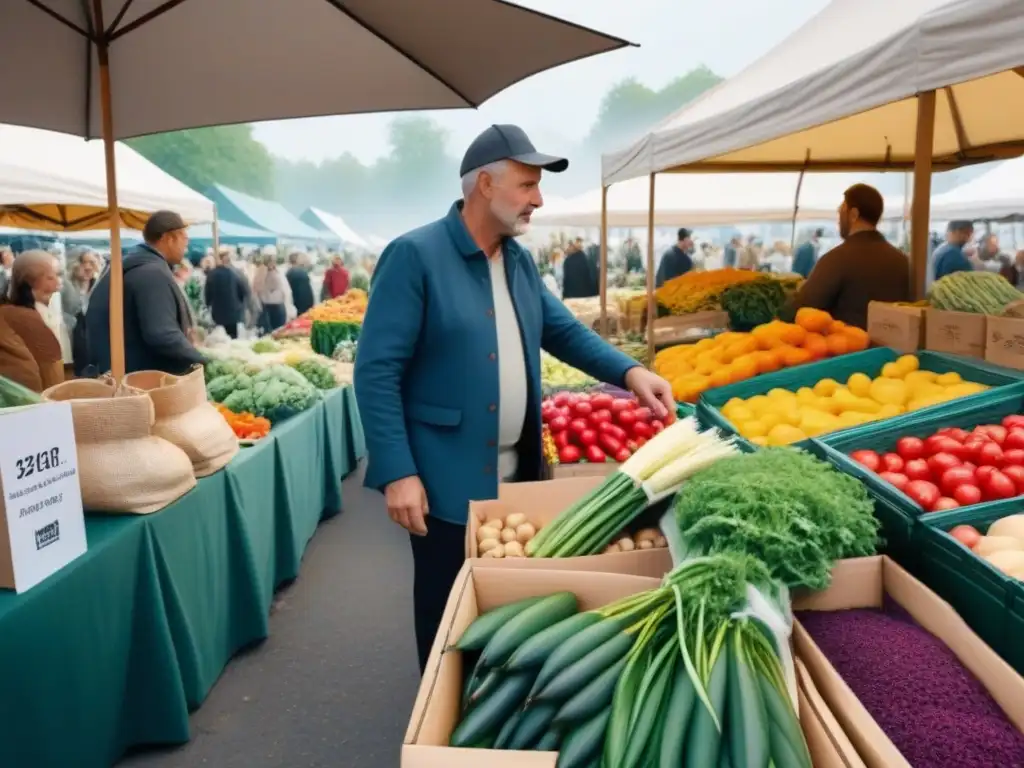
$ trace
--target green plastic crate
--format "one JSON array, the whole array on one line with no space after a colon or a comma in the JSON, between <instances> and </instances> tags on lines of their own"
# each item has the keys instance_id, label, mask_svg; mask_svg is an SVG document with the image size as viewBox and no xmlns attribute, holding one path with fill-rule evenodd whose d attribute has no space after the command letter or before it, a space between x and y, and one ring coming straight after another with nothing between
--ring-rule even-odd
<instances>
[{"instance_id":1,"label":"green plastic crate","mask_svg":"<svg viewBox=\"0 0 1024 768\"><path fill-rule=\"evenodd\" d=\"M984 534L993 522L1008 513L991 507L984 509L979 506L944 513L941 521L938 515L923 516L915 529L914 538L919 567L918 577L954 608L974 631L1017 671L1024 672L1024 645L1019 642L1024 612L1024 593L1019 582L997 570L951 536L948 531L960 524L972 525Z\"/></svg>"},{"instance_id":2,"label":"green plastic crate","mask_svg":"<svg viewBox=\"0 0 1024 768\"><path fill-rule=\"evenodd\" d=\"M897 439L907 436L926 438L945 426L969 429L981 424L999 423L1006 415L1024 413L1024 382L1018 382L969 397L876 422L818 437L815 441L829 460L845 472L861 479L881 498L912 517L922 516L927 520L935 519L940 521L960 513L960 509L924 515L924 510L908 496L883 480L876 474L849 458L849 452L865 449L881 453L894 450ZM964 508L986 514L991 510L996 514L1005 514L1024 505L1024 499L1018 498L983 503Z\"/></svg>"},{"instance_id":3,"label":"green plastic crate","mask_svg":"<svg viewBox=\"0 0 1024 768\"><path fill-rule=\"evenodd\" d=\"M890 348L880 347L754 377L744 381L710 390L702 394L699 403L707 421L731 434L736 434L736 429L720 410L731 398L747 399L779 388L795 391L802 387L812 387L822 379L831 378L841 383L846 381L853 373L861 372L873 378L879 376L885 364L896 360L903 355ZM928 351L917 352L921 369L938 373L957 372L966 380L997 387L1022 382L1022 373L994 366L975 359ZM919 410L916 414L931 413L950 404L946 403ZM988 393L957 399L956 404L967 404ZM829 435L841 435L856 429L862 429L864 425L834 432ZM809 441L800 441L797 447L810 448Z\"/></svg>"}]
</instances>

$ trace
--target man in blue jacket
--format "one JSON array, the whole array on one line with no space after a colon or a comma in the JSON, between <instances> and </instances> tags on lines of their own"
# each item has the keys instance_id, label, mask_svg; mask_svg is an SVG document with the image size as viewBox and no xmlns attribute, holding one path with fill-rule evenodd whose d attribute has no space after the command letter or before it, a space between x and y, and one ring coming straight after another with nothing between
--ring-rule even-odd
<instances>
[{"instance_id":1,"label":"man in blue jacket","mask_svg":"<svg viewBox=\"0 0 1024 768\"><path fill-rule=\"evenodd\" d=\"M463 200L455 203L444 218L399 237L384 250L375 269L355 367L355 386L368 449L367 486L384 491L390 517L410 532L413 547L415 623L422 672L450 590L464 558L465 529L469 500L495 499L499 482L539 479L541 467L540 356L541 348L600 380L629 388L661 418L673 404L670 385L584 327L544 286L530 253L513 239L527 231L532 212L543 204L539 184L543 170L563 172L569 161L537 152L523 130L513 125L493 125L472 142L461 164Z\"/></svg>"},{"instance_id":2,"label":"man in blue jacket","mask_svg":"<svg viewBox=\"0 0 1024 768\"><path fill-rule=\"evenodd\" d=\"M969 243L973 235L973 224L969 221L953 221L948 224L946 242L933 253L934 277L935 281L955 272L968 271L973 271L973 267L963 248Z\"/></svg>"}]
</instances>

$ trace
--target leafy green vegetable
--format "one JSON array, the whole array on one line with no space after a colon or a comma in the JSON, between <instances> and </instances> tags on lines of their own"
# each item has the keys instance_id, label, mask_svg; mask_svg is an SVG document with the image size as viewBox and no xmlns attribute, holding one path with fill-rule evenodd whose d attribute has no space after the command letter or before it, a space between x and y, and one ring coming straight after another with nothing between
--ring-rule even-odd
<instances>
[{"instance_id":1,"label":"leafy green vegetable","mask_svg":"<svg viewBox=\"0 0 1024 768\"><path fill-rule=\"evenodd\" d=\"M746 331L775 319L786 302L786 294L783 285L773 277L732 285L721 294L720 301L723 310L729 313L731 327L738 331Z\"/></svg>"},{"instance_id":2,"label":"leafy green vegetable","mask_svg":"<svg viewBox=\"0 0 1024 768\"><path fill-rule=\"evenodd\" d=\"M41 396L18 383L4 377L0 376L0 409L35 404L42 402Z\"/></svg>"},{"instance_id":3,"label":"leafy green vegetable","mask_svg":"<svg viewBox=\"0 0 1024 768\"><path fill-rule=\"evenodd\" d=\"M693 553L713 554L729 552L752 555L766 564L773 578L791 587L804 586L816 589L827 587L834 560L874 554L878 541L878 522L874 516L874 505L862 484L803 451L790 448L764 448L752 453L726 458L693 476L681 489L675 501L675 513L684 541Z\"/></svg>"},{"instance_id":4,"label":"leafy green vegetable","mask_svg":"<svg viewBox=\"0 0 1024 768\"><path fill-rule=\"evenodd\" d=\"M272 339L268 338L260 338L252 343L251 347L254 352L262 354L267 353L273 353L280 350L280 345Z\"/></svg>"},{"instance_id":5,"label":"leafy green vegetable","mask_svg":"<svg viewBox=\"0 0 1024 768\"><path fill-rule=\"evenodd\" d=\"M245 365L241 360L233 359L213 359L204 365L204 374L205 380L208 384L212 381L222 376L240 373L244 370Z\"/></svg>"},{"instance_id":6,"label":"leafy green vegetable","mask_svg":"<svg viewBox=\"0 0 1024 768\"><path fill-rule=\"evenodd\" d=\"M247 388L233 391L223 400L223 405L233 412L237 413L248 412L253 413L255 408L252 389Z\"/></svg>"},{"instance_id":7,"label":"leafy green vegetable","mask_svg":"<svg viewBox=\"0 0 1024 768\"><path fill-rule=\"evenodd\" d=\"M300 373L312 384L318 389L323 390L333 389L337 387L337 382L331 369L314 359L308 359L296 363L291 366Z\"/></svg>"}]
</instances>

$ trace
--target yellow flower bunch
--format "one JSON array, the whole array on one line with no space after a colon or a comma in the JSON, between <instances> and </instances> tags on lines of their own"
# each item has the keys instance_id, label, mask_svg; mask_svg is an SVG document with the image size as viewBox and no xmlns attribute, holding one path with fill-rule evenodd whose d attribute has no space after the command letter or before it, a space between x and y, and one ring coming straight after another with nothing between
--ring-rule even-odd
<instances>
[{"instance_id":1,"label":"yellow flower bunch","mask_svg":"<svg viewBox=\"0 0 1024 768\"><path fill-rule=\"evenodd\" d=\"M711 271L692 271L668 281L656 291L657 302L674 315L682 315L702 311L720 309L719 298L722 292L730 286L762 279L765 275L754 271L725 268Z\"/></svg>"}]
</instances>

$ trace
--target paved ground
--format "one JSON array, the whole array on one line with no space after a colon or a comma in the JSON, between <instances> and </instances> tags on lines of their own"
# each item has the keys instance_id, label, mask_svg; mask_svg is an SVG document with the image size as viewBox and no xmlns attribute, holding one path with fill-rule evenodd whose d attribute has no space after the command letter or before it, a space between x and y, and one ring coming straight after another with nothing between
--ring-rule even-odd
<instances>
[{"instance_id":1,"label":"paved ground","mask_svg":"<svg viewBox=\"0 0 1024 768\"><path fill-rule=\"evenodd\" d=\"M388 519L380 496L361 489L361 471L344 482L344 514L321 525L306 554L298 581L278 593L270 624L270 636L263 644L232 660L204 704L191 718L193 741L177 749L138 753L117 764L122 768L395 768L418 683L411 616L411 555L407 536Z\"/></svg>"}]
</instances>

